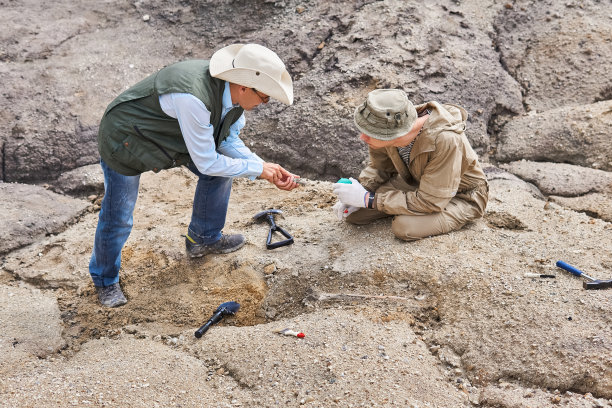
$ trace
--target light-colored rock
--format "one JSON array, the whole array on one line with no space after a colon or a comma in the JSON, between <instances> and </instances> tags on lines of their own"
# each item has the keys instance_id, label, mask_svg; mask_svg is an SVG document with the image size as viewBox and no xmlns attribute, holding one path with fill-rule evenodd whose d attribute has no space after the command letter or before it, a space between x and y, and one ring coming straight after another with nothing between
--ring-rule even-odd
<instances>
[{"instance_id":1,"label":"light-colored rock","mask_svg":"<svg viewBox=\"0 0 612 408\"><path fill-rule=\"evenodd\" d=\"M547 161L561 163L568 163L584 167L590 167L608 171L612 171L612 144L610 144L610 130L612 126L612 101L604 101L588 105L565 107L544 112L516 117L509 121L499 135L496 150L496 159L503 162L509 162L523 159L538 162Z\"/></svg>"},{"instance_id":2,"label":"light-colored rock","mask_svg":"<svg viewBox=\"0 0 612 408\"><path fill-rule=\"evenodd\" d=\"M65 349L42 360L3 344L2 352L25 366L11 365L2 377L0 401L7 406L205 406L300 406L388 407L393 400L397 406L419 407L477 405L550 407L552 401L568 407L611 406L609 312L612 308L606 291L585 294L579 279L558 270L556 280L525 279L524 272L555 272L554 262L560 258L598 277L610 269L610 223L564 208L554 201L544 202L538 188L505 171L490 172L491 194L486 217L450 234L407 243L392 236L389 218L361 227L337 221L330 208L336 200L329 182L312 181L292 192L280 192L265 181L235 180L225 231L244 233L249 243L235 253L195 260L185 258L183 237L189 222L195 179L189 172L180 169L143 176L133 231L124 249L120 281L130 302L119 309L100 308L87 271L97 214L86 214L77 224L0 258L2 284L13 288L21 280L54 289L64 320ZM4 89L0 101L0 179L51 180L66 170L98 162L95 133L105 107L121 92L161 67L182 59L207 58L221 46L239 40L270 45L286 63L294 79L295 103L291 107L272 102L246 114L247 124L241 136L257 154L305 177L334 179L359 173L368 154L352 123L352 111L372 88L402 87L416 103L432 99L464 105L470 116L466 133L479 152L501 160L551 160L602 169L609 165L609 105L610 89L607 79L610 57L609 14L603 1L559 2L432 1L397 0L342 2L289 0L174 2L80 2L19 0L3 4L0 79ZM253 214L270 207L283 208L282 226L295 236L295 245L267 252L264 227L250 224ZM241 311L212 328L202 341L193 340L193 331L206 320L221 302L239 300ZM305 340L270 333L279 324L306 331ZM275 272L265 276L265 265L276 264ZM453 366L437 356L455 355ZM437 404L439 389L450 402ZM535 116L532 123L520 115L526 111Z\"/></svg>"},{"instance_id":3,"label":"light-colored rock","mask_svg":"<svg viewBox=\"0 0 612 408\"><path fill-rule=\"evenodd\" d=\"M46 235L59 233L86 211L89 206L88 202L57 194L38 186L13 183L0 183L0 235L0 254L19 248L41 239Z\"/></svg>"},{"instance_id":4,"label":"light-colored rock","mask_svg":"<svg viewBox=\"0 0 612 408\"><path fill-rule=\"evenodd\" d=\"M555 269L554 262L560 258L598 277L610 263L610 224L545 202L532 194L533 187L508 172L489 172L491 191L486 217L456 232L409 243L394 238L388 218L364 227L338 222L330 208L335 201L330 182L317 182L291 192L280 191L266 181L235 180L225 230L244 233L248 243L238 252L192 261L184 256L184 239L196 179L185 169L143 175L133 231L123 252L121 280L129 304L113 310L100 308L86 271L95 227L95 214L90 214L62 233L6 256L5 263L23 274L40 271L40 285L44 285L45 269L75 277L73 282L60 283L63 311L69 318L66 338L70 343L64 354L79 354L79 360L48 362L28 361L28 381L25 372L12 370L10 375L25 384L21 389L12 381L10 399L28 406L52 393L46 371L59 372L70 383L77 369L86 382L104 369L110 381L100 385L105 395L119 396L117 401L132 401L124 386L125 379L146 378L138 365L157 370L167 362L165 354L146 342L152 338L184 359L195 355L212 383L227 378L227 393L218 401L259 402L262 407L291 399L296 406L310 394L320 406L335 404L359 406L366 399L369 406L389 406L391 400L402 406L422 406L430 391L441 387L451 402L460 394L462 399L442 406L463 406L461 401L477 401L483 384L520 378L521 387L593 392L599 399L608 397L611 360L601 354L611 340L605 321L611 303L606 291L592 291L586 297L579 278ZM271 204L284 210L282 225L296 237L294 245L271 251L265 249L265 228L252 222L252 216ZM79 352L79 343L100 336L118 336L123 327L137 339L125 347L113 342L104 343L108 355L121 356L113 370L98 367L99 361L111 361L97 351ZM192 333L209 318L220 303L231 300L241 303L239 312L211 328L201 340L195 340ZM209 393L197 377L182 375L182 390ZM512 229L512 222L487 223L490 212L521 223L524 229ZM525 272L556 273L555 280L524 279ZM274 328L304 331L305 339L273 333ZM278 266L271 279L263 280L265 266L273 262ZM153 351L145 359L138 350L133 360L128 357L127 348ZM75 394L67 390L56 405L70 404ZM31 380L40 382L35 394L23 392ZM57 250L30 263L45 246ZM155 397L140 393L141 402L155 403ZM159 384L156 370L146 391ZM321 300L311 293L338 294ZM442 361L438 354L443 354L456 356ZM567 397L569 406L580 397ZM175 394L192 406L187 396ZM184 363L166 367L184 369ZM169 385L168 394L179 389Z\"/></svg>"},{"instance_id":5,"label":"light-colored rock","mask_svg":"<svg viewBox=\"0 0 612 408\"><path fill-rule=\"evenodd\" d=\"M82 195L80 196L90 195L93 193L104 193L104 177L103 172L99 164L92 164L85 166L79 167L64 173L56 180L51 183L55 192L73 195Z\"/></svg>"},{"instance_id":6,"label":"light-colored rock","mask_svg":"<svg viewBox=\"0 0 612 408\"><path fill-rule=\"evenodd\" d=\"M610 222L612 222L612 193L592 193L577 197L565 197L551 196L550 199L554 202L578 212L582 212L594 217Z\"/></svg>"},{"instance_id":7,"label":"light-colored rock","mask_svg":"<svg viewBox=\"0 0 612 408\"><path fill-rule=\"evenodd\" d=\"M583 195L589 193L612 193L612 172L605 171L562 163L537 162L522 160L505 164L501 164L500 167L537 186L542 193L546 195L551 195L572 197Z\"/></svg>"}]
</instances>

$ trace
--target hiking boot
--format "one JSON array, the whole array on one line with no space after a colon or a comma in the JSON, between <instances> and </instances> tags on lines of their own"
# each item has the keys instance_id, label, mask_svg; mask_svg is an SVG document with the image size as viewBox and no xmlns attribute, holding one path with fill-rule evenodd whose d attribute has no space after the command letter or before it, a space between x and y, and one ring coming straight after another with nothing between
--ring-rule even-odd
<instances>
[{"instance_id":1,"label":"hiking boot","mask_svg":"<svg viewBox=\"0 0 612 408\"><path fill-rule=\"evenodd\" d=\"M124 295L118 282L109 286L105 287L96 287L98 294L98 298L100 302L103 306L110 307L116 307L121 306L127 303L127 300Z\"/></svg>"},{"instance_id":2,"label":"hiking boot","mask_svg":"<svg viewBox=\"0 0 612 408\"><path fill-rule=\"evenodd\" d=\"M186 251L189 257L194 258L201 257L208 254L223 254L233 252L241 248L246 242L246 240L244 236L240 234L231 234L229 235L223 234L221 239L211 244L198 244L188 235L186 235L185 243L186 245Z\"/></svg>"}]
</instances>

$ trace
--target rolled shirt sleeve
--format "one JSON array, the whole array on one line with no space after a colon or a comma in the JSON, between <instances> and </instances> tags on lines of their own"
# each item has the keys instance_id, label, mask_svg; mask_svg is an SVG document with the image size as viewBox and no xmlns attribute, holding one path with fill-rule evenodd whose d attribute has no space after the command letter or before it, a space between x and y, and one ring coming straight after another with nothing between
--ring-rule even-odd
<instances>
[{"instance_id":1,"label":"rolled shirt sleeve","mask_svg":"<svg viewBox=\"0 0 612 408\"><path fill-rule=\"evenodd\" d=\"M247 148L238 136L245 123L244 114L230 127L230 134L217 151L214 140L214 129L210 121L210 113L202 101L189 93L168 93L160 96L160 105L166 114L178 120L184 140L193 163L201 173L212 176L233 177L248 177L253 179L260 175L263 170L263 160Z\"/></svg>"},{"instance_id":2,"label":"rolled shirt sleeve","mask_svg":"<svg viewBox=\"0 0 612 408\"><path fill-rule=\"evenodd\" d=\"M218 152L224 155L232 158L245 159L250 163L255 161L261 165L253 170L259 170L258 176L263 170L263 160L257 155L249 149L239 137L240 132L245 124L244 112L239 119L230 127L230 135L219 145Z\"/></svg>"}]
</instances>

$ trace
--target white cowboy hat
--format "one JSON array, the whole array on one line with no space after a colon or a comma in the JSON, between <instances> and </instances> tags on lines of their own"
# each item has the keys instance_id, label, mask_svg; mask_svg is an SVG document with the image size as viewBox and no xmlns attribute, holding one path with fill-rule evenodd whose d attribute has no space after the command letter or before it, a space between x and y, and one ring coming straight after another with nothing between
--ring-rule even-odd
<instances>
[{"instance_id":1,"label":"white cowboy hat","mask_svg":"<svg viewBox=\"0 0 612 408\"><path fill-rule=\"evenodd\" d=\"M293 101L293 87L291 78L284 64L276 53L265 47L257 44L234 44L216 51L211 58L209 68L211 76L236 84L256 89L261 92L290 106Z\"/></svg>"}]
</instances>

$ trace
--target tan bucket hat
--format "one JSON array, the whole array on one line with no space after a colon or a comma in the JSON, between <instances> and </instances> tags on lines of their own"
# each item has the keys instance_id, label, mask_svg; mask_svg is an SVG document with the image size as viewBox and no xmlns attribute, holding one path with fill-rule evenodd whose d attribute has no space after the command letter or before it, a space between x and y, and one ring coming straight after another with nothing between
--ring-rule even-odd
<instances>
[{"instance_id":1,"label":"tan bucket hat","mask_svg":"<svg viewBox=\"0 0 612 408\"><path fill-rule=\"evenodd\" d=\"M367 97L366 101L356 108L354 115L354 121L358 129L363 133L375 139L386 141L393 140L408 133L413 125L417 117L417 113L415 107L408 99L404 91L397 89L378 89L370 92Z\"/></svg>"},{"instance_id":2,"label":"tan bucket hat","mask_svg":"<svg viewBox=\"0 0 612 408\"><path fill-rule=\"evenodd\" d=\"M234 44L216 51L211 58L209 69L211 76L236 84L256 89L288 105L293 103L293 89L292 80L284 64L275 52L265 47L257 44Z\"/></svg>"}]
</instances>

